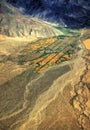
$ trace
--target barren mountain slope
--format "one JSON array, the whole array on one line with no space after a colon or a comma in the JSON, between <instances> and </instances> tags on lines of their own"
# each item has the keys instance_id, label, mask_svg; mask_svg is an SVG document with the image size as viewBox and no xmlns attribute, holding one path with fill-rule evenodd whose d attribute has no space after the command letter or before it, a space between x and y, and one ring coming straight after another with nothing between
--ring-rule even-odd
<instances>
[{"instance_id":1,"label":"barren mountain slope","mask_svg":"<svg viewBox=\"0 0 90 130\"><path fill-rule=\"evenodd\" d=\"M28 36L35 37L46 37L50 36L49 37L61 34L63 33L59 31L53 27L48 24L47 25L44 21L36 19L37 18L30 18L30 16L27 16L23 15L23 11L19 10L21 9L16 8L9 4L5 2L1 1L0 4L0 9L1 7L0 12L0 34L5 35L11 37L30 37Z\"/></svg>"}]
</instances>

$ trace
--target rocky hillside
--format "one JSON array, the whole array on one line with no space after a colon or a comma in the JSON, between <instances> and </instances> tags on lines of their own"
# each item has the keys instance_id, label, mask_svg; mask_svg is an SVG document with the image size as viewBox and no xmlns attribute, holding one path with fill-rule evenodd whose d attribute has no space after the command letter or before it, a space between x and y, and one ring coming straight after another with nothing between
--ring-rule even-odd
<instances>
[{"instance_id":1,"label":"rocky hillside","mask_svg":"<svg viewBox=\"0 0 90 130\"><path fill-rule=\"evenodd\" d=\"M15 6L19 7L23 7L25 9L25 13L27 13L33 16L34 16L45 19L45 20L55 22L61 23L66 25L71 28L77 28L90 27L90 1L88 0L37 0L39 1L35 0L27 0L29 1L21 0L23 1L19 0L11 1L13 0L7 0L7 1Z\"/></svg>"},{"instance_id":2,"label":"rocky hillside","mask_svg":"<svg viewBox=\"0 0 90 130\"><path fill-rule=\"evenodd\" d=\"M56 35L60 35L58 34L62 33L53 27L49 25L51 24L46 24L44 21L36 19L37 18L31 18L28 16L23 15L23 11L22 8L16 8L11 5L7 3L2 1L1 3L0 1L1 6L0 15L0 34L7 35L5 36L18 37L29 37L27 36L36 37L51 37Z\"/></svg>"}]
</instances>

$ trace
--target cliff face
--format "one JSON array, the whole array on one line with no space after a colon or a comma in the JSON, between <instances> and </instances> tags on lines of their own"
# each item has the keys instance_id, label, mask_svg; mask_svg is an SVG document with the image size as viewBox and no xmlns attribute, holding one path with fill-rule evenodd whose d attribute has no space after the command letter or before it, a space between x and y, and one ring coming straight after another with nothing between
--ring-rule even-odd
<instances>
[{"instance_id":1,"label":"cliff face","mask_svg":"<svg viewBox=\"0 0 90 130\"><path fill-rule=\"evenodd\" d=\"M83 0L82 1L80 0L75 0L77 1L71 0L54 0L56 1L52 0L37 0L39 1L34 0L24 1L18 0L14 1L8 0L7 1L16 6L22 7L25 8L25 12L33 16L38 16L36 17L42 18L48 21L54 21L59 23L60 22L66 24L68 27L75 28L90 27L90 1L88 0L87 1Z\"/></svg>"}]
</instances>

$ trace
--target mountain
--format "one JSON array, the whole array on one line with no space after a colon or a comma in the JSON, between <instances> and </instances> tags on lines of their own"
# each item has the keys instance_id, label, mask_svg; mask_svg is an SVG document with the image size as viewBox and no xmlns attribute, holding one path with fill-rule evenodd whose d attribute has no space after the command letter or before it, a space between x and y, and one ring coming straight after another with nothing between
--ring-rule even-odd
<instances>
[{"instance_id":1,"label":"mountain","mask_svg":"<svg viewBox=\"0 0 90 130\"><path fill-rule=\"evenodd\" d=\"M42 20L40 20L36 18L32 18L28 16L23 15L23 10L22 8L18 8L14 7L10 4L5 2L6 1L1 1L0 3L1 7L0 12L0 33L7 36L16 37L21 37L25 36L26 37L30 36L37 37L49 37L61 34L63 33L59 31L49 24L45 22Z\"/></svg>"},{"instance_id":2,"label":"mountain","mask_svg":"<svg viewBox=\"0 0 90 130\"><path fill-rule=\"evenodd\" d=\"M90 1L88 0L37 0L39 1L35 0L27 0L29 1L21 0L7 0L7 1L15 6L19 7L23 7L25 9L25 13L28 14L33 15L31 16L36 16L40 18L43 18L44 20L54 22L52 21L59 23L63 23L69 27L72 28L81 28L86 27L86 28L90 27Z\"/></svg>"}]
</instances>

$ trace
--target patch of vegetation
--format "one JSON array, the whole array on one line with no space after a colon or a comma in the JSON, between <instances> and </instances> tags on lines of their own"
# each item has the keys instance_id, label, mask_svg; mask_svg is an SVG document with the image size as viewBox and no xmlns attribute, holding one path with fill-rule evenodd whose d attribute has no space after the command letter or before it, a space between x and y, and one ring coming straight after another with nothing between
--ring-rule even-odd
<instances>
[{"instance_id":1,"label":"patch of vegetation","mask_svg":"<svg viewBox=\"0 0 90 130\"><path fill-rule=\"evenodd\" d=\"M88 39L90 38L90 34L83 36L83 38Z\"/></svg>"},{"instance_id":2,"label":"patch of vegetation","mask_svg":"<svg viewBox=\"0 0 90 130\"><path fill-rule=\"evenodd\" d=\"M67 28L62 26L55 26L55 28L59 30L65 34L66 34L70 33L70 29Z\"/></svg>"},{"instance_id":3,"label":"patch of vegetation","mask_svg":"<svg viewBox=\"0 0 90 130\"><path fill-rule=\"evenodd\" d=\"M47 54L45 50L44 53L39 57L42 58L40 57L45 57Z\"/></svg>"},{"instance_id":4,"label":"patch of vegetation","mask_svg":"<svg viewBox=\"0 0 90 130\"><path fill-rule=\"evenodd\" d=\"M22 54L18 56L18 64L20 65L24 65L25 61L25 56L26 55Z\"/></svg>"},{"instance_id":5,"label":"patch of vegetation","mask_svg":"<svg viewBox=\"0 0 90 130\"><path fill-rule=\"evenodd\" d=\"M74 50L68 50L66 53L69 55L74 53Z\"/></svg>"},{"instance_id":6,"label":"patch of vegetation","mask_svg":"<svg viewBox=\"0 0 90 130\"><path fill-rule=\"evenodd\" d=\"M69 45L73 48L77 46L77 44L76 43L72 43Z\"/></svg>"}]
</instances>

